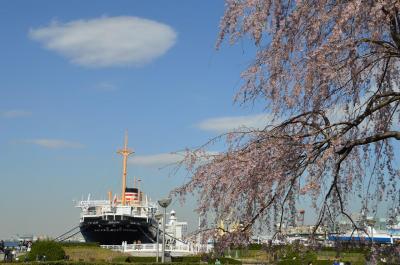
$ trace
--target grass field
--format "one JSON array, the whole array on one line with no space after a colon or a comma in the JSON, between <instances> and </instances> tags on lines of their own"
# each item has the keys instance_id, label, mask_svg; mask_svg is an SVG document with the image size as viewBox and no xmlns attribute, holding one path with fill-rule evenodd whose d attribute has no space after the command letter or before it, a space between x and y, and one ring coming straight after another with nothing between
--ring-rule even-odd
<instances>
[{"instance_id":1,"label":"grass field","mask_svg":"<svg viewBox=\"0 0 400 265\"><path fill-rule=\"evenodd\" d=\"M345 261L349 261L353 264L354 263L364 263L365 261L364 254L362 253L349 253L343 252L345 253L340 253L339 258L340 256L340 260ZM336 252L334 251L320 251L319 253L318 251L317 258L319 260L331 260L333 261L336 255Z\"/></svg>"},{"instance_id":2,"label":"grass field","mask_svg":"<svg viewBox=\"0 0 400 265\"><path fill-rule=\"evenodd\" d=\"M337 252L335 249L313 250L306 248L294 248L290 246L286 246L272 249L250 249L236 249L225 251L225 258L219 257L221 264L259 264L292 265L302 265L312 261L314 265L331 265L339 254L339 260L343 262L349 261L353 265L365 265L365 250L353 249L346 251ZM96 245L69 245L61 245L68 257L69 255L69 260L50 262L40 262L40 264L45 265L120 265L132 263L138 265L155 264L155 257L133 257L127 254L101 248ZM207 256L174 257L172 260L173 264L185 265L204 264L214 264L216 256L209 253ZM34 262L25 264L39 264Z\"/></svg>"},{"instance_id":3,"label":"grass field","mask_svg":"<svg viewBox=\"0 0 400 265\"><path fill-rule=\"evenodd\" d=\"M290 251L286 253L278 251L276 253L266 250L249 250L244 249L240 250L233 250L225 252L226 255L229 255L233 258L237 258L244 263L262 263L266 264L270 263L273 264L274 262L278 264L306 264L311 261L315 264L332 264L335 259L337 255L337 252L332 250L310 251L304 251L298 252L294 251ZM348 261L355 265L361 264L365 264L364 254L359 252L340 252L339 257L340 261Z\"/></svg>"},{"instance_id":4,"label":"grass field","mask_svg":"<svg viewBox=\"0 0 400 265\"><path fill-rule=\"evenodd\" d=\"M116 260L120 261L124 261L129 255L101 248L97 246L63 246L64 251L65 251L67 256L69 256L69 260L74 261L83 261L88 262L101 261L110 262Z\"/></svg>"},{"instance_id":5,"label":"grass field","mask_svg":"<svg viewBox=\"0 0 400 265\"><path fill-rule=\"evenodd\" d=\"M225 255L238 260L245 264L268 264L289 265L306 264L312 260L314 265L328 265L332 264L338 254L336 251L332 250L309 251L299 252L291 252L283 255L282 252L275 254L278 259L274 261L274 253L269 252L265 250L255 250L242 249L238 250L231 250L226 252ZM69 257L70 261L91 262L99 262L122 263L129 257L132 263L145 263L149 264L154 263L153 258L136 258L119 252L115 252L107 249L103 249L97 246L62 246ZM361 265L365 264L365 258L364 253L351 251L353 252L339 252L339 258L341 262L349 261L353 265ZM180 261L182 263L189 263L196 264L205 263L200 261L200 258L193 257L191 259ZM228 259L225 264L229 262ZM231 263L234 261L230 259ZM212 263L212 260L208 261Z\"/></svg>"}]
</instances>

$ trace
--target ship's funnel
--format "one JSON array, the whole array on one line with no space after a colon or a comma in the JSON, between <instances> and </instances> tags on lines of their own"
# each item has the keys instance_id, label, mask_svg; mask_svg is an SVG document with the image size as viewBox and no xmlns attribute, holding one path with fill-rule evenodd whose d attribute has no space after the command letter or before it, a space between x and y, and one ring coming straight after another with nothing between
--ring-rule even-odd
<instances>
[{"instance_id":1,"label":"ship's funnel","mask_svg":"<svg viewBox=\"0 0 400 265\"><path fill-rule=\"evenodd\" d=\"M137 188L126 188L125 191L125 199L128 204L131 203L137 203L139 201L139 197L138 190Z\"/></svg>"}]
</instances>

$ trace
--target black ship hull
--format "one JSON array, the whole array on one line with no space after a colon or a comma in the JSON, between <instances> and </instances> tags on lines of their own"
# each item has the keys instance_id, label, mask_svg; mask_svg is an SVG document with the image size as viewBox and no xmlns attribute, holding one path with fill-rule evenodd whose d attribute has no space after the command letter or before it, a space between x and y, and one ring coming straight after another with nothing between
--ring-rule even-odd
<instances>
[{"instance_id":1,"label":"black ship hull","mask_svg":"<svg viewBox=\"0 0 400 265\"><path fill-rule=\"evenodd\" d=\"M151 219L132 217L122 220L105 220L100 217L86 217L84 221L80 225L80 230L86 242L96 242L102 245L121 245L125 240L128 244L139 243L152 243L156 242L156 221Z\"/></svg>"}]
</instances>

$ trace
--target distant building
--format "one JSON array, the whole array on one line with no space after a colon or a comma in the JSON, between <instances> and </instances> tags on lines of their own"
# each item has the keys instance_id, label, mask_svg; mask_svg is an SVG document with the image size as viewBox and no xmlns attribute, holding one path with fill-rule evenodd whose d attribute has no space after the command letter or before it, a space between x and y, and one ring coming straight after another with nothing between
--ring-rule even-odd
<instances>
[{"instance_id":1,"label":"distant building","mask_svg":"<svg viewBox=\"0 0 400 265\"><path fill-rule=\"evenodd\" d=\"M181 222L177 220L176 212L173 209L170 213L170 216L168 221L166 224L166 235L171 235L173 238L167 236L166 238L167 240L176 241L176 244L179 244L179 241L180 240L184 240L187 235L188 226L188 222ZM175 239L180 239L178 240Z\"/></svg>"},{"instance_id":2,"label":"distant building","mask_svg":"<svg viewBox=\"0 0 400 265\"><path fill-rule=\"evenodd\" d=\"M312 234L315 228L315 226L313 225L303 225L301 226L290 226L283 229L283 234L288 235L304 235L304 236ZM315 232L315 234L317 234L321 235L326 234L327 230L327 227L320 225Z\"/></svg>"},{"instance_id":3,"label":"distant building","mask_svg":"<svg viewBox=\"0 0 400 265\"><path fill-rule=\"evenodd\" d=\"M32 235L26 234L22 234L24 235L17 235L16 237L16 241L34 241L36 238Z\"/></svg>"}]
</instances>

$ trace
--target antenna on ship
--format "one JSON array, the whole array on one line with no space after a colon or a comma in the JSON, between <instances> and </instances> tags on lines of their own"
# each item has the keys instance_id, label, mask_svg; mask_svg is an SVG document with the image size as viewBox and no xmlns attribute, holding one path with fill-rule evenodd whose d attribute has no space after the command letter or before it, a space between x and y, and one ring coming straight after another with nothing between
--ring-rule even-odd
<instances>
[{"instance_id":1,"label":"antenna on ship","mask_svg":"<svg viewBox=\"0 0 400 265\"><path fill-rule=\"evenodd\" d=\"M121 192L122 200L122 205L125 205L126 200L125 195L126 186L127 170L127 162L128 156L134 153L133 150L132 150L127 147L128 143L128 132L127 130L125 131L124 148L117 151L117 153L122 155L123 157L123 164L122 183L122 194Z\"/></svg>"},{"instance_id":2,"label":"antenna on ship","mask_svg":"<svg viewBox=\"0 0 400 265\"><path fill-rule=\"evenodd\" d=\"M141 180L139 177L137 180L137 186L138 198L139 204L141 202L141 198L140 185Z\"/></svg>"}]
</instances>

